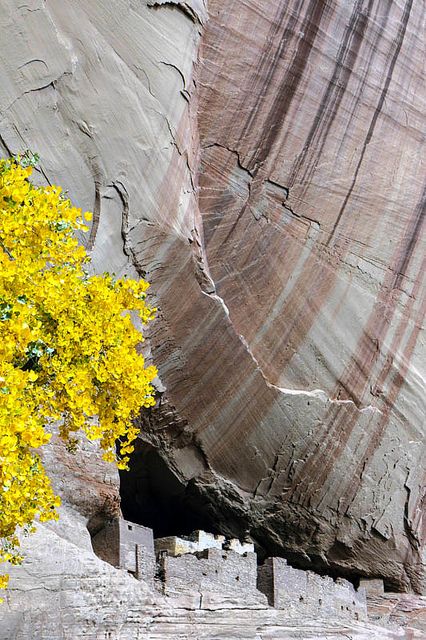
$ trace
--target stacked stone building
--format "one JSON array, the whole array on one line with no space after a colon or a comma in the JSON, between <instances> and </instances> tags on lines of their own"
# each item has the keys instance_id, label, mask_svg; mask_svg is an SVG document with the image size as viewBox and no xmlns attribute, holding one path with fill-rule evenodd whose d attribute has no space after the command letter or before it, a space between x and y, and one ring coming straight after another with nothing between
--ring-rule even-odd
<instances>
[{"instance_id":1,"label":"stacked stone building","mask_svg":"<svg viewBox=\"0 0 426 640\"><path fill-rule=\"evenodd\" d=\"M220 601L224 605L237 602L262 607L269 606L286 611L289 617L302 615L307 618L335 618L348 621L367 619L366 595L364 587L356 590L350 582L340 578L334 581L331 577L293 568L282 558L269 558L259 567L253 544L198 531L187 537L172 536L155 540L151 529L120 519L112 521L93 538L93 547L97 555L114 566L125 570L159 590L166 596L188 598L192 606L196 600L204 603Z\"/></svg>"}]
</instances>

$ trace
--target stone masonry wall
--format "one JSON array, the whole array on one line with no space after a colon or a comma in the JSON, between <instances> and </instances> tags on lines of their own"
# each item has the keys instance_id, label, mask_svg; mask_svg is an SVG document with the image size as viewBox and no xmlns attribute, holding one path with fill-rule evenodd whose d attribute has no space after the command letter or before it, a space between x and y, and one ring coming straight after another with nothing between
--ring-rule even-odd
<instances>
[{"instance_id":1,"label":"stone masonry wall","mask_svg":"<svg viewBox=\"0 0 426 640\"><path fill-rule=\"evenodd\" d=\"M134 574L139 579L143 579L149 582L153 581L155 570L155 558L153 532L151 529L137 524L128 522L124 520L120 520L119 525L120 547L120 567L126 569Z\"/></svg>"},{"instance_id":2,"label":"stone masonry wall","mask_svg":"<svg viewBox=\"0 0 426 640\"><path fill-rule=\"evenodd\" d=\"M169 555L175 556L190 553L200 552L209 548L213 548L222 549L223 545L225 542L225 536L212 534L202 531L196 531L190 536L185 537L171 536L159 538L155 539L155 549L156 553L167 551Z\"/></svg>"},{"instance_id":3,"label":"stone masonry wall","mask_svg":"<svg viewBox=\"0 0 426 640\"><path fill-rule=\"evenodd\" d=\"M155 539L154 543L156 553L167 551L169 555L176 556L191 553L195 553L203 551L210 548L229 550L242 554L254 552L254 544L249 542L242 542L235 538L227 538L223 535L217 535L200 530L196 530L191 535L181 537L175 536L171 536Z\"/></svg>"},{"instance_id":4,"label":"stone masonry wall","mask_svg":"<svg viewBox=\"0 0 426 640\"><path fill-rule=\"evenodd\" d=\"M255 594L259 602L264 602L266 598L256 589L257 561L255 552L242 555L233 551L227 551L211 548L196 554L187 554L177 557L164 556L160 558L162 576L164 583L164 593L169 596L177 593L210 592L239 595L243 601L246 593Z\"/></svg>"},{"instance_id":5,"label":"stone masonry wall","mask_svg":"<svg viewBox=\"0 0 426 640\"><path fill-rule=\"evenodd\" d=\"M258 568L256 552L244 552L245 545L236 540L226 541L224 537L197 531L186 539L174 537L158 539L154 542L152 530L121 519L112 521L93 538L93 547L101 558L125 570L154 587L154 577L158 568L163 594L174 597L189 597L189 601L200 598L205 601L226 603L231 599L234 603L250 601L251 605L269 605L277 609L285 610L289 617L303 616L308 619L335 618L346 621L367 619L366 591L363 587L356 591L351 583L340 578L335 581L330 577L292 568L283 558L269 558ZM158 566L156 562L156 551L158 556Z\"/></svg>"},{"instance_id":6,"label":"stone masonry wall","mask_svg":"<svg viewBox=\"0 0 426 640\"><path fill-rule=\"evenodd\" d=\"M92 546L96 555L101 559L115 567L120 567L120 550L119 523L118 519L114 519L106 524L96 535L92 537Z\"/></svg>"},{"instance_id":7,"label":"stone masonry wall","mask_svg":"<svg viewBox=\"0 0 426 640\"><path fill-rule=\"evenodd\" d=\"M153 583L156 566L153 533L151 529L122 519L116 519L111 521L99 532L92 539L93 550L101 559L118 568L124 569L133 574L137 579L142 579L151 584Z\"/></svg>"},{"instance_id":8,"label":"stone masonry wall","mask_svg":"<svg viewBox=\"0 0 426 640\"><path fill-rule=\"evenodd\" d=\"M339 577L336 581L327 576L320 576L312 572L295 569L287 565L286 559L278 558L268 558L263 565L258 568L258 579L257 586L267 597L270 605L279 609L284 609L291 615L301 615L311 618L335 617L344 619L367 620L367 615L365 589L360 589L357 593L351 583Z\"/></svg>"}]
</instances>

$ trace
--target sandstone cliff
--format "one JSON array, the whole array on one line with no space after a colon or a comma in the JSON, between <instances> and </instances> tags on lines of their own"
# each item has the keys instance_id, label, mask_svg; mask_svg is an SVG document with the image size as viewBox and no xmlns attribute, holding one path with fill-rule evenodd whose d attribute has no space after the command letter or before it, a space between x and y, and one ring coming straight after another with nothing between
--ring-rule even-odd
<instances>
[{"instance_id":1,"label":"sandstone cliff","mask_svg":"<svg viewBox=\"0 0 426 640\"><path fill-rule=\"evenodd\" d=\"M194 507L222 529L240 533L248 528L254 541L267 552L281 553L300 565L355 577L365 575L384 577L389 588L423 590L421 515L424 463L422 343L424 252L424 163L422 152L424 129L423 4L412 0L358 0L254 1L204 0L120 0L108 1L0 0L0 23L3 70L0 91L0 135L3 155L30 148L41 154L40 180L60 183L78 205L95 211L88 244L97 270L147 274L160 313L150 336L150 352L160 371L162 402L154 414L144 419L147 440L157 448L182 487L189 486ZM83 482L85 497L67 489L70 529L74 517L92 524L112 509L117 491L103 481L102 469L97 479ZM65 489L74 465L54 470Z\"/></svg>"}]
</instances>

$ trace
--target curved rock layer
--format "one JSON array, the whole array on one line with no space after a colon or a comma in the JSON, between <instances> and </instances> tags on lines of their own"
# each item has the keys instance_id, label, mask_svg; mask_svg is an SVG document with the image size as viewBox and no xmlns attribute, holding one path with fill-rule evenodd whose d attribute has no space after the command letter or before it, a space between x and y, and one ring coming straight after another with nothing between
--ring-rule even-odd
<instances>
[{"instance_id":1,"label":"curved rock layer","mask_svg":"<svg viewBox=\"0 0 426 640\"><path fill-rule=\"evenodd\" d=\"M42 155L40 179L60 183L81 207L95 209L89 243L96 269L148 275L160 311L149 341L166 397L146 435L161 451L171 469L203 499L218 527L247 530L260 546L323 570L348 575L383 576L392 588L422 590L421 488L422 484L424 389L421 358L422 282L424 271L422 136L424 131L423 6L411 0L383 1L210 0L208 11L203 0L74 2L1 0L0 26L5 57L4 80L0 87L0 131L4 155L30 147Z\"/></svg>"},{"instance_id":2,"label":"curved rock layer","mask_svg":"<svg viewBox=\"0 0 426 640\"><path fill-rule=\"evenodd\" d=\"M200 235L192 243L199 293L190 262L183 268L183 247L171 249L168 261L173 263L161 292L161 308L172 327L173 344L156 346L154 357L167 363L161 372L171 400L188 424L189 446L172 432L170 455L178 468L213 498L219 521L228 522L237 507L258 543L298 556L326 570L386 576L389 586L421 588L421 510L424 395L420 332L423 314L424 239L422 225L425 206L421 98L423 89L420 6L408 1L386 6L379 2L212 2L196 76L201 157L199 180Z\"/></svg>"}]
</instances>

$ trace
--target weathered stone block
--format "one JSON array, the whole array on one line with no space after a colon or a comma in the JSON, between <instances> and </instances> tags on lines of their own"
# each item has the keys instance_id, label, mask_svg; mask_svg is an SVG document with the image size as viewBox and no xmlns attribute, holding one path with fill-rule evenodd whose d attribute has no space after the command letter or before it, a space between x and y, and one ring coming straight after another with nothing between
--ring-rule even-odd
<instances>
[{"instance_id":1,"label":"weathered stone block","mask_svg":"<svg viewBox=\"0 0 426 640\"><path fill-rule=\"evenodd\" d=\"M239 554L250 553L254 552L254 543L241 542L238 539L234 538L229 540L226 544L226 548L234 551Z\"/></svg>"},{"instance_id":2,"label":"weathered stone block","mask_svg":"<svg viewBox=\"0 0 426 640\"><path fill-rule=\"evenodd\" d=\"M185 537L171 536L155 539L155 550L157 554L163 551L167 551L169 555L176 556L188 553L193 553L200 552L206 549L211 548L222 549L225 542L225 536L221 535L216 535L199 530L197 530L190 535Z\"/></svg>"},{"instance_id":3,"label":"weathered stone block","mask_svg":"<svg viewBox=\"0 0 426 640\"><path fill-rule=\"evenodd\" d=\"M360 587L364 588L366 592L367 596L374 595L384 595L384 584L382 579L378 579L374 578L370 579L366 578L360 579Z\"/></svg>"},{"instance_id":4,"label":"weathered stone block","mask_svg":"<svg viewBox=\"0 0 426 640\"><path fill-rule=\"evenodd\" d=\"M331 577L318 575L312 572L299 570L287 565L286 559L278 558L268 558L258 570L258 589L266 595L270 605L276 608L285 610L291 617L303 615L310 618L327 617L331 616L347 620L367 620L365 591L362 589L357 593L351 583L339 578L335 583Z\"/></svg>"},{"instance_id":5,"label":"weathered stone block","mask_svg":"<svg viewBox=\"0 0 426 640\"><path fill-rule=\"evenodd\" d=\"M155 558L153 532L149 528L133 523L128 522L123 519L115 519L110 522L99 532L92 539L93 548L98 557L118 568L124 569L131 573L138 579L142 579L150 583L153 582L155 571Z\"/></svg>"},{"instance_id":6,"label":"weathered stone block","mask_svg":"<svg viewBox=\"0 0 426 640\"><path fill-rule=\"evenodd\" d=\"M235 599L245 600L247 593L255 596L254 600L261 603L266 603L266 599L257 589L256 583L257 569L257 559L255 553L240 554L233 551L225 551L214 548L210 548L196 554L186 554L178 557L164 556L160 558L160 564L164 585L164 593L168 595L197 592L202 593L211 592L226 595L232 595Z\"/></svg>"}]
</instances>

